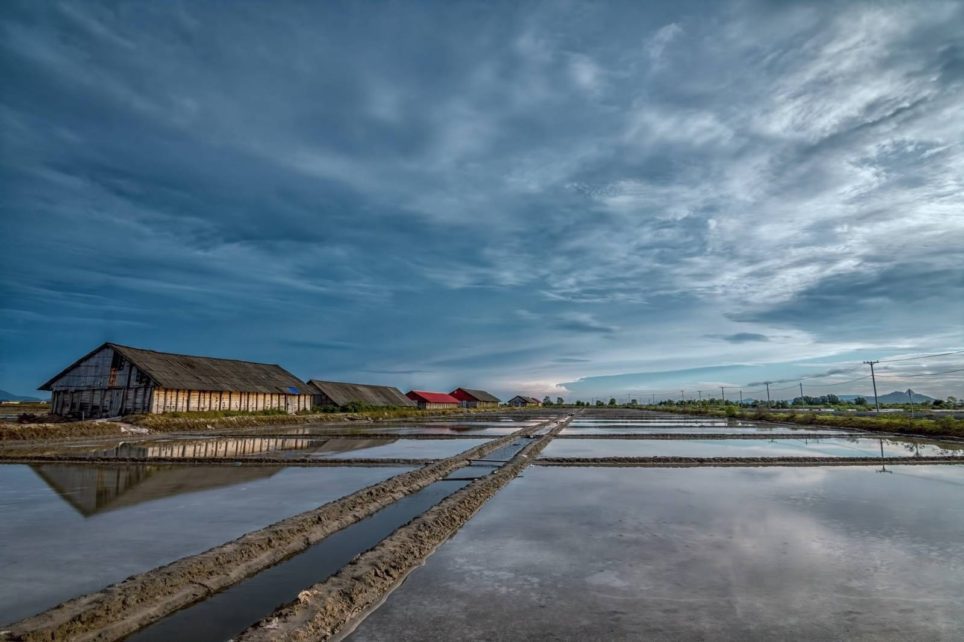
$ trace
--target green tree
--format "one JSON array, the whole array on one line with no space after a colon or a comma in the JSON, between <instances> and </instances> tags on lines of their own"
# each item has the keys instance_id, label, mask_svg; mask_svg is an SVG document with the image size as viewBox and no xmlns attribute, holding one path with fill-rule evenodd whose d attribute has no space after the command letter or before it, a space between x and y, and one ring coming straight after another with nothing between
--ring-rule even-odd
<instances>
[{"instance_id":1,"label":"green tree","mask_svg":"<svg viewBox=\"0 0 964 642\"><path fill-rule=\"evenodd\" d=\"M552 406L552 402L550 396L546 395L543 400L543 406Z\"/></svg>"},{"instance_id":2,"label":"green tree","mask_svg":"<svg viewBox=\"0 0 964 642\"><path fill-rule=\"evenodd\" d=\"M557 397L556 400L556 405L560 405L560 406L565 404L565 402L564 398L560 397Z\"/></svg>"},{"instance_id":3,"label":"green tree","mask_svg":"<svg viewBox=\"0 0 964 642\"><path fill-rule=\"evenodd\" d=\"M609 406L616 406L617 404L616 399L611 397L608 403Z\"/></svg>"}]
</instances>

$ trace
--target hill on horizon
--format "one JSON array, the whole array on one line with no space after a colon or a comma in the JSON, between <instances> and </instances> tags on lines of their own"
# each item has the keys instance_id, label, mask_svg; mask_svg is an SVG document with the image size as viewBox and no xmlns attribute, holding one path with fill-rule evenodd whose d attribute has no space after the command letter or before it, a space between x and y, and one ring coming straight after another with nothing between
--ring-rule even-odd
<instances>
[{"instance_id":1,"label":"hill on horizon","mask_svg":"<svg viewBox=\"0 0 964 642\"><path fill-rule=\"evenodd\" d=\"M893 404L908 403L909 399L908 395L906 391L894 391L889 393L878 395L879 403L889 403ZM837 395L841 400L852 401L859 397L865 398L869 404L873 404L873 393L861 395ZM934 398L914 391L912 394L913 399L913 403L922 403L936 400Z\"/></svg>"},{"instance_id":2,"label":"hill on horizon","mask_svg":"<svg viewBox=\"0 0 964 642\"><path fill-rule=\"evenodd\" d=\"M42 401L42 399L35 397L14 394L14 393L4 390L0 390L0 400L15 401Z\"/></svg>"}]
</instances>

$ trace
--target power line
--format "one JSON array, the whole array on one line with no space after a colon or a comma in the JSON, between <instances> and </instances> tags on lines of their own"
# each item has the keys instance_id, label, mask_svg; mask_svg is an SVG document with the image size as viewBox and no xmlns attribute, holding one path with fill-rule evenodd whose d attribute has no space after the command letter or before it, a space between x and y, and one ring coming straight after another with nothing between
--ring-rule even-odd
<instances>
[{"instance_id":1,"label":"power line","mask_svg":"<svg viewBox=\"0 0 964 642\"><path fill-rule=\"evenodd\" d=\"M879 360L880 363L893 363L898 362L940 357L964 353L964 350L954 351L909 357L896 359L884 360Z\"/></svg>"},{"instance_id":2,"label":"power line","mask_svg":"<svg viewBox=\"0 0 964 642\"><path fill-rule=\"evenodd\" d=\"M922 373L902 375L899 376L898 379L908 378L912 378L926 376L931 377L938 376L960 372L964 372L964 368L959 368L961 369L956 369L947 371L932 373Z\"/></svg>"}]
</instances>

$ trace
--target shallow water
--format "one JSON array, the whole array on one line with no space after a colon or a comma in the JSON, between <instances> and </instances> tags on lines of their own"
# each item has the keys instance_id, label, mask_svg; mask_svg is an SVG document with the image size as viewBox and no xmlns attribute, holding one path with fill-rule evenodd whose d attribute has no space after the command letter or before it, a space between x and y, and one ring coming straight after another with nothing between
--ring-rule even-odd
<instances>
[{"instance_id":1,"label":"shallow water","mask_svg":"<svg viewBox=\"0 0 964 642\"><path fill-rule=\"evenodd\" d=\"M723 433L746 434L758 433L765 434L819 433L834 434L854 433L858 431L816 427L810 426L760 425L747 424L737 425L729 425L725 424L708 426L702 425L668 425L614 424L595 426L571 425L563 430L561 434L648 434L669 433L692 434L719 434Z\"/></svg>"},{"instance_id":2,"label":"shallow water","mask_svg":"<svg viewBox=\"0 0 964 642\"><path fill-rule=\"evenodd\" d=\"M203 602L174 613L127 639L139 642L175 640L208 640L217 642L228 639L260 619L269 615L277 605L294 599L301 590L334 574L357 555L374 546L401 526L475 479L492 473L496 469L486 465L470 465L452 472L447 478L399 500L371 516L333 534L302 552L223 591ZM507 461L530 441L521 439L490 454L486 460Z\"/></svg>"},{"instance_id":3,"label":"shallow water","mask_svg":"<svg viewBox=\"0 0 964 642\"><path fill-rule=\"evenodd\" d=\"M889 473L878 473L879 465L858 467L642 469L568 468L531 468L505 488L359 626L352 640L491 639L963 639L961 597L964 593L964 466L888 466Z\"/></svg>"},{"instance_id":4,"label":"shallow water","mask_svg":"<svg viewBox=\"0 0 964 642\"><path fill-rule=\"evenodd\" d=\"M177 438L121 443L106 449L101 445L79 445L60 448L62 454L86 457L182 459L202 458L215 459L277 458L281 460L288 458L314 458L337 459L364 458L406 458L425 459L449 457L488 441L487 438L450 440L401 440L381 438L325 438L321 436L288 436Z\"/></svg>"},{"instance_id":5,"label":"shallow water","mask_svg":"<svg viewBox=\"0 0 964 642\"><path fill-rule=\"evenodd\" d=\"M284 428L284 434L322 437L327 433L342 433L363 435L367 433L389 433L401 435L431 435L435 434L446 435L458 434L463 435L506 435L540 422L507 424L503 423L483 423L460 423L456 424L438 423L390 425L372 424L333 427L329 425L314 425ZM275 431L281 430L276 427Z\"/></svg>"},{"instance_id":6,"label":"shallow water","mask_svg":"<svg viewBox=\"0 0 964 642\"><path fill-rule=\"evenodd\" d=\"M410 469L402 467L356 468L286 468L282 466L92 465L45 464L41 465L0 465L0 623L10 622L48 608L68 598L99 589L137 573L207 549Z\"/></svg>"},{"instance_id":7,"label":"shallow water","mask_svg":"<svg viewBox=\"0 0 964 642\"><path fill-rule=\"evenodd\" d=\"M733 439L627 440L586 439L574 440L554 440L542 452L542 457L784 457L882 457L949 456L964 456L964 443L900 440L863 437L829 437L818 439Z\"/></svg>"},{"instance_id":8,"label":"shallow water","mask_svg":"<svg viewBox=\"0 0 964 642\"><path fill-rule=\"evenodd\" d=\"M374 546L401 526L470 482L464 481L437 482L411 495L404 497L371 516L331 535L302 552L243 581L202 602L179 611L128 637L131 642L166 642L170 640L185 640L220 642L231 638L259 620L271 614L276 606L295 599L300 591L331 576L359 554Z\"/></svg>"},{"instance_id":9,"label":"shallow water","mask_svg":"<svg viewBox=\"0 0 964 642\"><path fill-rule=\"evenodd\" d=\"M379 459L425 459L448 458L485 443L490 440L484 439L435 440L428 439L410 440L374 440L334 439L306 451L292 451L285 455L296 456L307 456L311 458L328 459L374 458Z\"/></svg>"}]
</instances>

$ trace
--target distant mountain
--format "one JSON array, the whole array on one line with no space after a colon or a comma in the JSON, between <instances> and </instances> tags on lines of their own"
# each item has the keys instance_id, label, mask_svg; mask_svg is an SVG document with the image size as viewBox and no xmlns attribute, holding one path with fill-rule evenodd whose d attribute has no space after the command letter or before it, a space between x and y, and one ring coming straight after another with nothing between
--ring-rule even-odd
<instances>
[{"instance_id":1,"label":"distant mountain","mask_svg":"<svg viewBox=\"0 0 964 642\"><path fill-rule=\"evenodd\" d=\"M0 401L6 400L11 401L24 401L37 402L42 400L40 398L18 395L5 390L0 390Z\"/></svg>"},{"instance_id":2,"label":"distant mountain","mask_svg":"<svg viewBox=\"0 0 964 642\"><path fill-rule=\"evenodd\" d=\"M881 395L878 398L880 403L891 404L895 404L908 403L910 398L906 391L893 391L893 392ZM868 404L873 404L874 398L872 393L861 395L837 395L842 401L854 401L857 397L862 397L867 400ZM913 403L933 402L934 398L913 391Z\"/></svg>"},{"instance_id":3,"label":"distant mountain","mask_svg":"<svg viewBox=\"0 0 964 642\"><path fill-rule=\"evenodd\" d=\"M895 391L878 397L881 403L908 403L909 399L909 396L906 391ZM934 398L918 393L912 392L913 403L918 403L934 401ZM872 394L868 399L869 402L873 400Z\"/></svg>"}]
</instances>

